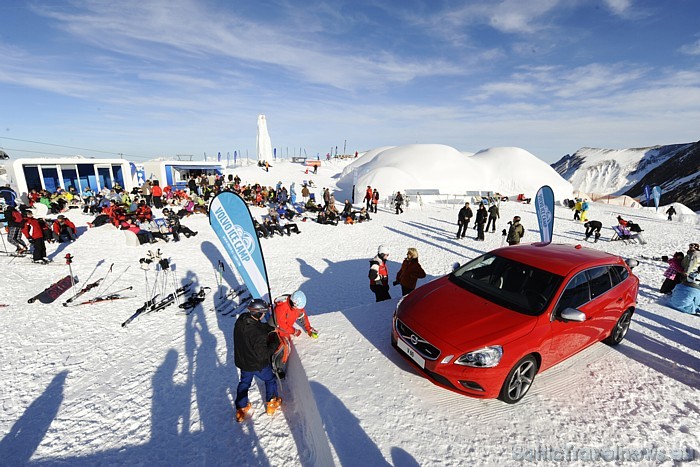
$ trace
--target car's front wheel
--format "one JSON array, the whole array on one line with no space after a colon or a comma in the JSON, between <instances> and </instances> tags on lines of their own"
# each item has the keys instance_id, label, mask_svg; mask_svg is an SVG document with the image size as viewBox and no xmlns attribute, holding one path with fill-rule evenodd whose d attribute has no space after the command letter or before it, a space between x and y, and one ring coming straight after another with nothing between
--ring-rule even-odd
<instances>
[{"instance_id":1,"label":"car's front wheel","mask_svg":"<svg viewBox=\"0 0 700 467\"><path fill-rule=\"evenodd\" d=\"M630 310L626 310L621 316L609 335L603 342L611 346L614 346L618 344L623 340L627 333L629 329L631 323L632 313Z\"/></svg>"},{"instance_id":2,"label":"car's front wheel","mask_svg":"<svg viewBox=\"0 0 700 467\"><path fill-rule=\"evenodd\" d=\"M522 359L512 368L507 377L501 390L500 399L507 403L512 404L516 403L522 399L528 392L533 382L538 369L536 360L531 354Z\"/></svg>"}]
</instances>

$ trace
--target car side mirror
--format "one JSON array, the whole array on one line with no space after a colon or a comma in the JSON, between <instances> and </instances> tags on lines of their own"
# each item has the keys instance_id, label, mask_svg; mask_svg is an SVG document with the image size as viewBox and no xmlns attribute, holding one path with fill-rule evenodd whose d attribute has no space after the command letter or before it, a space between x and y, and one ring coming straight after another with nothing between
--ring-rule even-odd
<instances>
[{"instance_id":1,"label":"car side mirror","mask_svg":"<svg viewBox=\"0 0 700 467\"><path fill-rule=\"evenodd\" d=\"M625 261L629 268L632 269L638 265L640 263L635 259L629 258L625 260Z\"/></svg>"},{"instance_id":2,"label":"car side mirror","mask_svg":"<svg viewBox=\"0 0 700 467\"><path fill-rule=\"evenodd\" d=\"M563 310L560 314L561 319L568 321L582 322L586 320L586 314L576 309L568 307Z\"/></svg>"},{"instance_id":3,"label":"car side mirror","mask_svg":"<svg viewBox=\"0 0 700 467\"><path fill-rule=\"evenodd\" d=\"M454 272L455 271L460 268L460 263L458 262L454 262L452 266Z\"/></svg>"}]
</instances>

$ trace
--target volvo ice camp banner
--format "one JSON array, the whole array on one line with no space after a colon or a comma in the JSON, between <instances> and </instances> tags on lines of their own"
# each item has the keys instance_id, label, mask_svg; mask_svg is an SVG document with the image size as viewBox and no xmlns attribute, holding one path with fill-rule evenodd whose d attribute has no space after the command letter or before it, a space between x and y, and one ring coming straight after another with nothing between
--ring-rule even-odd
<instances>
[{"instance_id":1,"label":"volvo ice camp banner","mask_svg":"<svg viewBox=\"0 0 700 467\"><path fill-rule=\"evenodd\" d=\"M659 186L654 186L652 189L652 193L656 209L656 212L658 212L658 208L661 196L662 190Z\"/></svg>"},{"instance_id":2,"label":"volvo ice camp banner","mask_svg":"<svg viewBox=\"0 0 700 467\"><path fill-rule=\"evenodd\" d=\"M649 185L645 185L644 188L645 197L646 199L645 206L649 206L650 205L651 193L651 189Z\"/></svg>"},{"instance_id":3,"label":"volvo ice camp banner","mask_svg":"<svg viewBox=\"0 0 700 467\"><path fill-rule=\"evenodd\" d=\"M210 224L217 235L253 298L261 298L270 303L270 293L265 264L258 236L254 228L251 214L243 199L235 193L225 191L216 196L210 204L209 216Z\"/></svg>"},{"instance_id":4,"label":"volvo ice camp banner","mask_svg":"<svg viewBox=\"0 0 700 467\"><path fill-rule=\"evenodd\" d=\"M540 230L541 242L549 244L552 240L554 219L554 198L553 191L550 186L545 185L540 188L537 193L535 199L536 203L535 204L539 227Z\"/></svg>"}]
</instances>

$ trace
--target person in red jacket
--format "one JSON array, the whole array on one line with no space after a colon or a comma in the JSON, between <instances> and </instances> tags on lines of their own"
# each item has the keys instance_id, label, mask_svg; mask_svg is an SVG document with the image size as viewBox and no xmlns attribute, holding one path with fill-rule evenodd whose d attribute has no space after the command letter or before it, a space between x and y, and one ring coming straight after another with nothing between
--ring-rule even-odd
<instances>
[{"instance_id":1,"label":"person in red jacket","mask_svg":"<svg viewBox=\"0 0 700 467\"><path fill-rule=\"evenodd\" d=\"M370 262L370 270L368 276L370 280L370 288L375 295L376 302L387 300L391 298L389 291L388 278L389 274L386 264L389 254L389 250L383 245L379 245L377 254Z\"/></svg>"},{"instance_id":2,"label":"person in red jacket","mask_svg":"<svg viewBox=\"0 0 700 467\"><path fill-rule=\"evenodd\" d=\"M63 215L59 215L52 225L53 239L58 243L75 241L77 237L76 225Z\"/></svg>"},{"instance_id":3,"label":"person in red jacket","mask_svg":"<svg viewBox=\"0 0 700 467\"><path fill-rule=\"evenodd\" d=\"M295 323L299 322L310 337L314 338L318 338L318 332L311 326L307 315L305 311L305 307L307 300L305 295L302 291L298 290L290 295L285 295L275 300L273 312L269 324L275 327L277 333L280 339L280 345L272 356L273 365L273 369L280 379L285 377L285 369L291 348L291 336L301 336L301 330L295 327Z\"/></svg>"},{"instance_id":4,"label":"person in red jacket","mask_svg":"<svg viewBox=\"0 0 700 467\"><path fill-rule=\"evenodd\" d=\"M152 221L153 217L151 208L147 205L145 200L141 200L139 205L136 211L136 219L140 222Z\"/></svg>"},{"instance_id":5,"label":"person in red jacket","mask_svg":"<svg viewBox=\"0 0 700 467\"><path fill-rule=\"evenodd\" d=\"M154 207L158 209L162 209L163 205L162 201L163 191L159 184L159 180L154 180L152 188L152 195Z\"/></svg>"},{"instance_id":6,"label":"person in red jacket","mask_svg":"<svg viewBox=\"0 0 700 467\"><path fill-rule=\"evenodd\" d=\"M372 186L367 186L367 188L365 196L363 200L365 201L366 205L366 209L371 212L372 201L373 197L373 191L371 187Z\"/></svg>"},{"instance_id":7,"label":"person in red jacket","mask_svg":"<svg viewBox=\"0 0 700 467\"><path fill-rule=\"evenodd\" d=\"M46 264L50 261L46 257L46 248L44 240L44 233L41 225L38 220L33 217L33 213L31 211L27 211L25 215L25 220L24 227L22 231L25 236L33 246L33 262L41 264Z\"/></svg>"}]
</instances>

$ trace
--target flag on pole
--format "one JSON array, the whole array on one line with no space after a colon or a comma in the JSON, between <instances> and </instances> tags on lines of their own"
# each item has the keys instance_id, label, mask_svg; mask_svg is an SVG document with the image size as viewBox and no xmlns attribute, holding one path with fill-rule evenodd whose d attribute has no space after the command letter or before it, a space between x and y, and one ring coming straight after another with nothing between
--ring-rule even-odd
<instances>
[{"instance_id":1,"label":"flag on pole","mask_svg":"<svg viewBox=\"0 0 700 467\"><path fill-rule=\"evenodd\" d=\"M554 226L554 196L553 191L550 186L545 185L540 188L537 193L535 198L536 204L535 204L540 233L541 241L546 244L551 243Z\"/></svg>"},{"instance_id":2,"label":"flag on pole","mask_svg":"<svg viewBox=\"0 0 700 467\"><path fill-rule=\"evenodd\" d=\"M651 195L651 188L649 185L645 185L644 187L644 191L646 199L645 206L649 206L650 205Z\"/></svg>"},{"instance_id":3,"label":"flag on pole","mask_svg":"<svg viewBox=\"0 0 700 467\"><path fill-rule=\"evenodd\" d=\"M662 190L659 186L654 186L652 189L652 193L656 209L656 212L658 212L659 203L661 198Z\"/></svg>"},{"instance_id":4,"label":"flag on pole","mask_svg":"<svg viewBox=\"0 0 700 467\"><path fill-rule=\"evenodd\" d=\"M234 150L234 166L236 166L237 160L237 152L238 151Z\"/></svg>"},{"instance_id":5,"label":"flag on pole","mask_svg":"<svg viewBox=\"0 0 700 467\"><path fill-rule=\"evenodd\" d=\"M209 212L209 220L212 227L253 298L261 298L269 303L271 296L264 258L259 239L255 230L252 216L244 200L238 195L232 192L225 191L218 194L211 202Z\"/></svg>"},{"instance_id":6,"label":"flag on pole","mask_svg":"<svg viewBox=\"0 0 700 467\"><path fill-rule=\"evenodd\" d=\"M227 164L226 162L227 168L230 164L230 152L227 152Z\"/></svg>"},{"instance_id":7,"label":"flag on pole","mask_svg":"<svg viewBox=\"0 0 700 467\"><path fill-rule=\"evenodd\" d=\"M219 150L217 157L217 162L221 162L221 153Z\"/></svg>"}]
</instances>

